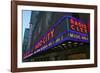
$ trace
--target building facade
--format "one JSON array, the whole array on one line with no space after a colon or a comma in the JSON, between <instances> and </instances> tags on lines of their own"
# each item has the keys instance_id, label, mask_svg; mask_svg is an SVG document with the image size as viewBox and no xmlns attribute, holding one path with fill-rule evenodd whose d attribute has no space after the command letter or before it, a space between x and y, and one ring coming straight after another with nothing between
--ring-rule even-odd
<instances>
[{"instance_id":1,"label":"building facade","mask_svg":"<svg viewBox=\"0 0 100 73\"><path fill-rule=\"evenodd\" d=\"M70 23L69 26L59 27L61 23L61 25L62 25L66 23L67 26L67 24L68 20L67 20L63 22L60 21L64 18L66 17L64 16L70 16L75 18L79 20L77 21L83 20L87 27L85 28L88 29L88 28L89 23L88 25L87 23L88 23L90 19L89 20L90 16L89 18L90 15L89 14L73 13L56 12L51 12L47 11L49 12L43 11L32 11L31 15L30 26L30 33L29 37L30 35L29 41L28 48L31 49L31 54L32 52L31 56L25 57L25 61L48 61L63 60L67 60L84 59L89 59L90 57L90 45L89 40L90 42L89 38L90 40L89 36L89 32L87 31L86 30L88 37L88 42L78 41L74 39L70 39L62 42L57 45L54 46L49 48L50 49L45 48L42 52L40 48L45 46L45 44L51 45L50 44L54 43L54 41L58 41L62 38L66 37L71 34L68 34L64 35L59 39L58 37L56 40L53 38L52 39L53 34L52 36L53 29L52 32L50 32L51 28L55 28L56 29L56 33L53 35L58 34L62 33L60 32L66 29L65 28L70 26ZM75 28L75 30L79 30L84 31L85 27L84 29L80 29L81 25L78 26L80 27ZM53 42L48 44L49 40L53 40ZM75 37L78 35L72 35L71 36ZM57 26L53 26L55 25L57 24ZM55 37L59 35L57 35L53 37ZM38 46L35 45L39 44L38 45ZM46 41L43 40L45 39ZM41 44L42 42L42 46ZM49 35L51 36L48 36ZM39 42L41 43L38 43ZM37 50L38 49L40 50Z\"/></svg>"},{"instance_id":2,"label":"building facade","mask_svg":"<svg viewBox=\"0 0 100 73\"><path fill-rule=\"evenodd\" d=\"M29 41L28 41L30 29L28 28L26 28L24 33L24 37L22 47L22 51L25 52L26 52L27 48L28 50L28 45Z\"/></svg>"}]
</instances>

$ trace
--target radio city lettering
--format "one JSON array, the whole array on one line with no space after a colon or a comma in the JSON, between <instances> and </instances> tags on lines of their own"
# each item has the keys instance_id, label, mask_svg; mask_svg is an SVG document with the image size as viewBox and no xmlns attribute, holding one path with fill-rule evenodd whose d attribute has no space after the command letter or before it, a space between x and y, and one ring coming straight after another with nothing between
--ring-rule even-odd
<instances>
[{"instance_id":1,"label":"radio city lettering","mask_svg":"<svg viewBox=\"0 0 100 73\"><path fill-rule=\"evenodd\" d=\"M65 41L69 40L74 41L75 40L76 41L83 42L87 42L85 43L89 42L87 25L83 23L75 18L68 16L63 16L63 20L62 18L59 19L56 25L55 24L51 26L51 30L50 30L36 43L33 48L34 50L34 54L38 53L39 52L55 46L64 42Z\"/></svg>"},{"instance_id":2,"label":"radio city lettering","mask_svg":"<svg viewBox=\"0 0 100 73\"><path fill-rule=\"evenodd\" d=\"M87 33L87 28L86 24L83 24L78 21L74 19L70 18L70 29L75 31L83 33Z\"/></svg>"},{"instance_id":3,"label":"radio city lettering","mask_svg":"<svg viewBox=\"0 0 100 73\"><path fill-rule=\"evenodd\" d=\"M35 49L39 48L47 42L54 37L54 29L52 30L51 31L46 34L48 35L46 35L35 45Z\"/></svg>"},{"instance_id":4,"label":"radio city lettering","mask_svg":"<svg viewBox=\"0 0 100 73\"><path fill-rule=\"evenodd\" d=\"M58 42L59 45L59 42L63 40L64 39L63 35L59 37L52 41L47 43L40 48L35 51L34 52L34 53L38 53L39 52L47 49L53 47L51 46L56 46Z\"/></svg>"},{"instance_id":5,"label":"radio city lettering","mask_svg":"<svg viewBox=\"0 0 100 73\"><path fill-rule=\"evenodd\" d=\"M87 32L88 34L87 29L87 25L82 23L78 20L76 18L70 17L65 17L65 18L60 21L62 22L60 22L54 27L53 27L51 31L50 31L41 39L39 41L36 45L35 43L35 48L34 49L36 50L38 51L37 52L46 48L50 47L55 44L60 43L58 42L63 41L68 38L69 38L69 40L73 39L71 38L78 39L77 41L84 41L88 42L88 37ZM63 34L62 34L64 31L68 30L67 27L69 28L69 32L67 32ZM60 24L65 22L67 21L70 23L66 24L68 23L64 24ZM60 30L64 28L65 28L67 28L63 30L63 32L61 30L61 33ZM59 32L60 32L59 34L54 34L58 32ZM60 34L61 34L63 35L61 35L58 37L56 37ZM64 25L70 25L68 26L64 27L66 26ZM71 30L73 31L75 32L71 32ZM86 35L81 35L84 34ZM41 49L39 50L36 49ZM58 28L60 29L57 29Z\"/></svg>"}]
</instances>

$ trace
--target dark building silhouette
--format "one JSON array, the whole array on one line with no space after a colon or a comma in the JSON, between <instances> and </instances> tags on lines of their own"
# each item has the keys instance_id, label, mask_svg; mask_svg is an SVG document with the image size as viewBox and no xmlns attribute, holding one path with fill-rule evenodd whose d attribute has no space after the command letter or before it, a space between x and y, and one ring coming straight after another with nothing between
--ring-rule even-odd
<instances>
[{"instance_id":1,"label":"dark building silhouette","mask_svg":"<svg viewBox=\"0 0 100 73\"><path fill-rule=\"evenodd\" d=\"M24 37L23 41L22 50L24 52L28 49L28 45L29 41L28 43L29 33L30 29L28 28L26 28L24 33Z\"/></svg>"}]
</instances>

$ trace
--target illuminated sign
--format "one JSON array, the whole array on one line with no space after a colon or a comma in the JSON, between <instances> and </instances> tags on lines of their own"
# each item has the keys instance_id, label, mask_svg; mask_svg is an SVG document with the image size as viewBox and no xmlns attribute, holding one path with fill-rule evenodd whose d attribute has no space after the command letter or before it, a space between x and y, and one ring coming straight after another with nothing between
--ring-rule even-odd
<instances>
[{"instance_id":1,"label":"illuminated sign","mask_svg":"<svg viewBox=\"0 0 100 73\"><path fill-rule=\"evenodd\" d=\"M75 31L83 33L87 33L87 28L86 24L84 24L77 20L73 18L68 19L70 20L70 29Z\"/></svg>"},{"instance_id":2,"label":"illuminated sign","mask_svg":"<svg viewBox=\"0 0 100 73\"><path fill-rule=\"evenodd\" d=\"M40 51L45 50L52 47L57 45L63 42L64 41L68 40L77 41L84 42L88 42L87 28L86 24L84 24L78 20L72 17L65 17L57 24L53 25L53 28L50 29L52 30L48 32L35 46L35 49L38 49L33 53L36 53Z\"/></svg>"},{"instance_id":3,"label":"illuminated sign","mask_svg":"<svg viewBox=\"0 0 100 73\"><path fill-rule=\"evenodd\" d=\"M48 34L44 36L37 44L36 46L35 44L35 49L39 48L47 42L54 37L54 29L51 30L51 31L47 33Z\"/></svg>"},{"instance_id":4,"label":"illuminated sign","mask_svg":"<svg viewBox=\"0 0 100 73\"><path fill-rule=\"evenodd\" d=\"M36 42L36 43L32 49L34 49L33 54L35 54L41 51L43 51L53 47L64 42L65 41L69 40L73 41L84 42L89 42L87 25L83 23L77 19L69 16L64 16L57 21L59 22L57 22L52 26L51 27L47 32L48 33L44 34L42 38L37 41L39 42Z\"/></svg>"}]
</instances>

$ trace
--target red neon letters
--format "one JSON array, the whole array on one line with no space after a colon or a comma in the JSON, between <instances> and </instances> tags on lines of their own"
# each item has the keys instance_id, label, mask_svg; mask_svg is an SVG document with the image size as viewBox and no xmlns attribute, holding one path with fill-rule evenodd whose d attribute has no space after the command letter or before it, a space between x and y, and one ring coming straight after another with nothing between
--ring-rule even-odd
<instances>
[{"instance_id":1,"label":"red neon letters","mask_svg":"<svg viewBox=\"0 0 100 73\"><path fill-rule=\"evenodd\" d=\"M87 33L87 28L86 24L83 24L78 21L76 21L76 20L71 18L70 21L70 26L71 30L77 31L83 33Z\"/></svg>"},{"instance_id":2,"label":"red neon letters","mask_svg":"<svg viewBox=\"0 0 100 73\"><path fill-rule=\"evenodd\" d=\"M44 44L54 37L54 29L52 30L51 31L46 34L48 35L46 35L35 45L35 49L38 49L39 48Z\"/></svg>"}]
</instances>

